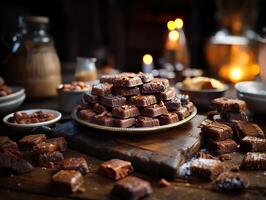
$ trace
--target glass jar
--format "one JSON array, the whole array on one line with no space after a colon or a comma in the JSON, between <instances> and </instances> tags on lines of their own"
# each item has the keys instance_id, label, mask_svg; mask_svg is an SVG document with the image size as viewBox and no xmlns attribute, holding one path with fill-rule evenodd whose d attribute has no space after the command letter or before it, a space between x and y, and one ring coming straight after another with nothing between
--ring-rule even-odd
<instances>
[{"instance_id":1,"label":"glass jar","mask_svg":"<svg viewBox=\"0 0 266 200\"><path fill-rule=\"evenodd\" d=\"M75 80L78 81L85 81L83 82L93 81L97 80L97 74L95 62L96 62L96 58L90 58L78 57L77 60L77 64L75 72Z\"/></svg>"},{"instance_id":2,"label":"glass jar","mask_svg":"<svg viewBox=\"0 0 266 200\"><path fill-rule=\"evenodd\" d=\"M7 77L10 82L15 85L19 85L25 88L26 90L27 97L34 98L38 98L54 96L57 94L56 88L61 82L61 78L60 63L54 45L52 37L48 34L49 22L49 18L45 17L35 16L26 17L20 18L18 26L18 31L13 38L13 45L11 51L8 61L7 73Z\"/></svg>"}]
</instances>

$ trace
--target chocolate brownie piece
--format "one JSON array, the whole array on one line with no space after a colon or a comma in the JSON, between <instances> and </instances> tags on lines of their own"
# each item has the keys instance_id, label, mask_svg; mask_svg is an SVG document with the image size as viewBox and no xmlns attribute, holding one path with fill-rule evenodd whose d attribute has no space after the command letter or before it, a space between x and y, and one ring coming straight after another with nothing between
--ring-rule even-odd
<instances>
[{"instance_id":1,"label":"chocolate brownie piece","mask_svg":"<svg viewBox=\"0 0 266 200\"><path fill-rule=\"evenodd\" d=\"M52 178L52 184L59 190L65 192L76 192L80 187L83 184L84 180L80 172L75 170L60 170L60 171L53 175Z\"/></svg>"},{"instance_id":2,"label":"chocolate brownie piece","mask_svg":"<svg viewBox=\"0 0 266 200\"><path fill-rule=\"evenodd\" d=\"M106 83L104 82L108 83L112 83L113 84L116 79L124 76L136 76L136 75L135 73L127 72L122 72L124 73L116 74L108 75L104 75L100 77L100 82L102 83Z\"/></svg>"},{"instance_id":3,"label":"chocolate brownie piece","mask_svg":"<svg viewBox=\"0 0 266 200\"><path fill-rule=\"evenodd\" d=\"M241 168L245 169L256 170L265 170L266 168L266 153L254 152L248 152L244 157L244 158L242 162Z\"/></svg>"},{"instance_id":4,"label":"chocolate brownie piece","mask_svg":"<svg viewBox=\"0 0 266 200\"><path fill-rule=\"evenodd\" d=\"M111 95L103 96L101 99L101 104L102 104L108 107L115 107L125 105L127 104L127 99L125 97L112 95L110 94Z\"/></svg>"},{"instance_id":5,"label":"chocolate brownie piece","mask_svg":"<svg viewBox=\"0 0 266 200\"><path fill-rule=\"evenodd\" d=\"M249 136L247 136L245 137L241 140L240 147L243 151L248 152L261 152L266 151L266 139Z\"/></svg>"},{"instance_id":6,"label":"chocolate brownie piece","mask_svg":"<svg viewBox=\"0 0 266 200\"><path fill-rule=\"evenodd\" d=\"M181 107L179 108L175 111L177 114L180 120L182 120L189 116L190 114L187 108L185 107Z\"/></svg>"},{"instance_id":7,"label":"chocolate brownie piece","mask_svg":"<svg viewBox=\"0 0 266 200\"><path fill-rule=\"evenodd\" d=\"M152 193L153 192L151 187L150 183L146 181L136 177L129 176L115 183L115 184L112 190L112 194L116 196L118 196L122 199L133 200L137 200L142 198Z\"/></svg>"},{"instance_id":8,"label":"chocolate brownie piece","mask_svg":"<svg viewBox=\"0 0 266 200\"><path fill-rule=\"evenodd\" d=\"M205 120L201 122L201 123L198 127L198 128L202 128L205 127L214 122L215 121L213 121L209 119L205 119Z\"/></svg>"},{"instance_id":9,"label":"chocolate brownie piece","mask_svg":"<svg viewBox=\"0 0 266 200\"><path fill-rule=\"evenodd\" d=\"M264 133L260 127L256 124L243 121L237 121L235 120L231 122L233 125L235 133L236 138L239 140L240 140L246 136L252 136L262 138L264 138Z\"/></svg>"},{"instance_id":10,"label":"chocolate brownie piece","mask_svg":"<svg viewBox=\"0 0 266 200\"><path fill-rule=\"evenodd\" d=\"M199 158L194 160L191 163L191 175L194 176L205 179L212 180L214 179L225 170L224 169L222 162L218 160L210 159Z\"/></svg>"},{"instance_id":11,"label":"chocolate brownie piece","mask_svg":"<svg viewBox=\"0 0 266 200\"><path fill-rule=\"evenodd\" d=\"M98 171L99 171L99 173L104 175L114 180L119 180L124 178L130 174L134 171L132 164L130 162L118 159L112 159L101 164Z\"/></svg>"},{"instance_id":12,"label":"chocolate brownie piece","mask_svg":"<svg viewBox=\"0 0 266 200\"><path fill-rule=\"evenodd\" d=\"M140 115L140 111L139 110L136 106L132 105L124 105L122 106L113 108L112 112L112 116L119 118L129 118L134 117Z\"/></svg>"},{"instance_id":13,"label":"chocolate brownie piece","mask_svg":"<svg viewBox=\"0 0 266 200\"><path fill-rule=\"evenodd\" d=\"M141 78L142 82L145 83L152 81L154 78L152 74L150 73L144 73L140 72L136 75Z\"/></svg>"},{"instance_id":14,"label":"chocolate brownie piece","mask_svg":"<svg viewBox=\"0 0 266 200\"><path fill-rule=\"evenodd\" d=\"M91 91L88 92L83 95L83 100L87 103L97 103L99 100L99 96L95 95L92 94Z\"/></svg>"},{"instance_id":15,"label":"chocolate brownie piece","mask_svg":"<svg viewBox=\"0 0 266 200\"><path fill-rule=\"evenodd\" d=\"M167 114L168 112L168 111L164 104L163 103L163 102L158 103L160 104L154 104L143 108L141 111L142 114L149 117L156 117L163 114Z\"/></svg>"},{"instance_id":16,"label":"chocolate brownie piece","mask_svg":"<svg viewBox=\"0 0 266 200\"><path fill-rule=\"evenodd\" d=\"M112 84L106 83L100 83L96 85L93 85L92 87L91 94L94 95L101 96L105 96L109 94L111 94L112 88Z\"/></svg>"},{"instance_id":17,"label":"chocolate brownie piece","mask_svg":"<svg viewBox=\"0 0 266 200\"><path fill-rule=\"evenodd\" d=\"M112 91L113 93L113 94L127 97L128 96L132 96L139 95L141 94L140 89L139 87L124 88L122 87L113 87Z\"/></svg>"},{"instance_id":18,"label":"chocolate brownie piece","mask_svg":"<svg viewBox=\"0 0 266 200\"><path fill-rule=\"evenodd\" d=\"M169 113L161 115L157 118L159 119L161 125L169 124L174 123L178 121L178 116L177 114L173 112L169 112Z\"/></svg>"},{"instance_id":19,"label":"chocolate brownie piece","mask_svg":"<svg viewBox=\"0 0 266 200\"><path fill-rule=\"evenodd\" d=\"M235 99L229 99L225 97L220 97L222 98L217 98L212 101L212 106L215 108L220 112L235 112L239 113L240 112L244 112L246 109L246 103L244 101Z\"/></svg>"},{"instance_id":20,"label":"chocolate brownie piece","mask_svg":"<svg viewBox=\"0 0 266 200\"><path fill-rule=\"evenodd\" d=\"M114 118L113 124L115 127L119 127L126 128L130 127L134 125L136 120L135 119L135 118L120 119Z\"/></svg>"},{"instance_id":21,"label":"chocolate brownie piece","mask_svg":"<svg viewBox=\"0 0 266 200\"><path fill-rule=\"evenodd\" d=\"M236 113L232 112L221 112L220 115L221 119L227 121L237 120L242 121L248 121L248 118L245 112Z\"/></svg>"},{"instance_id":22,"label":"chocolate brownie piece","mask_svg":"<svg viewBox=\"0 0 266 200\"><path fill-rule=\"evenodd\" d=\"M142 93L146 94L150 94L157 93L165 92L169 86L169 82L168 79L158 78L154 78L151 82L143 84L142 89Z\"/></svg>"},{"instance_id":23,"label":"chocolate brownie piece","mask_svg":"<svg viewBox=\"0 0 266 200\"><path fill-rule=\"evenodd\" d=\"M230 138L232 138L233 134L233 130L228 126L224 124L222 124L218 122L214 122L209 124L205 126L204 126L201 128L202 132L206 138L212 139L215 140L220 140L218 141L224 140Z\"/></svg>"},{"instance_id":24,"label":"chocolate brownie piece","mask_svg":"<svg viewBox=\"0 0 266 200\"><path fill-rule=\"evenodd\" d=\"M33 135L28 135L23 137L19 142L19 146L21 150L32 150L35 145L42 143L46 141L46 136L43 134L37 134Z\"/></svg>"},{"instance_id":25,"label":"chocolate brownie piece","mask_svg":"<svg viewBox=\"0 0 266 200\"><path fill-rule=\"evenodd\" d=\"M159 125L159 120L157 118L153 118L144 116L138 116L136 120L136 125L139 127L148 127L159 126L160 124Z\"/></svg>"},{"instance_id":26,"label":"chocolate brownie piece","mask_svg":"<svg viewBox=\"0 0 266 200\"><path fill-rule=\"evenodd\" d=\"M108 126L113 126L113 119L111 115L111 113L105 112L104 112L100 114L92 117L91 122L99 125Z\"/></svg>"},{"instance_id":27,"label":"chocolate brownie piece","mask_svg":"<svg viewBox=\"0 0 266 200\"><path fill-rule=\"evenodd\" d=\"M165 101L164 103L168 110L175 110L180 108L181 106L181 100L180 98L176 96L176 98L175 96L172 100L168 101Z\"/></svg>"},{"instance_id":28,"label":"chocolate brownie piece","mask_svg":"<svg viewBox=\"0 0 266 200\"><path fill-rule=\"evenodd\" d=\"M195 107L193 103L191 102L190 102L185 105L183 106L188 109L189 113L192 113L193 112Z\"/></svg>"},{"instance_id":29,"label":"chocolate brownie piece","mask_svg":"<svg viewBox=\"0 0 266 200\"><path fill-rule=\"evenodd\" d=\"M62 161L61 165L61 169L68 170L75 170L80 171L81 175L82 173L83 175L88 173L89 171L88 165L86 159L82 157L70 157L72 158L67 158Z\"/></svg>"},{"instance_id":30,"label":"chocolate brownie piece","mask_svg":"<svg viewBox=\"0 0 266 200\"><path fill-rule=\"evenodd\" d=\"M98 103L95 103L92 109L93 109L93 111L100 114L108 110L102 105Z\"/></svg>"},{"instance_id":31,"label":"chocolate brownie piece","mask_svg":"<svg viewBox=\"0 0 266 200\"><path fill-rule=\"evenodd\" d=\"M228 139L221 141L217 141L210 139L207 143L207 147L209 151L216 155L219 155L234 152L237 150L237 144L234 140L230 139Z\"/></svg>"},{"instance_id":32,"label":"chocolate brownie piece","mask_svg":"<svg viewBox=\"0 0 266 200\"><path fill-rule=\"evenodd\" d=\"M114 80L113 85L116 87L134 87L140 85L144 84L143 83L140 77L139 77L135 75L133 76L125 76L119 77Z\"/></svg>"},{"instance_id":33,"label":"chocolate brownie piece","mask_svg":"<svg viewBox=\"0 0 266 200\"><path fill-rule=\"evenodd\" d=\"M83 120L90 122L92 118L93 117L97 114L90 109L81 109L83 110L79 110L77 113L78 117Z\"/></svg>"},{"instance_id":34,"label":"chocolate brownie piece","mask_svg":"<svg viewBox=\"0 0 266 200\"><path fill-rule=\"evenodd\" d=\"M55 151L57 150L57 146L51 143L44 142L39 144L38 144L33 147L33 151L38 154L50 153Z\"/></svg>"},{"instance_id":35,"label":"chocolate brownie piece","mask_svg":"<svg viewBox=\"0 0 266 200\"><path fill-rule=\"evenodd\" d=\"M134 96L130 97L129 102L131 104L136 105L134 106L144 107L157 103L156 98L154 95L142 95L140 96Z\"/></svg>"},{"instance_id":36,"label":"chocolate brownie piece","mask_svg":"<svg viewBox=\"0 0 266 200\"><path fill-rule=\"evenodd\" d=\"M225 172L221 174L220 174L213 183L212 186L213 190L220 192L237 192L242 190L248 187L248 182L246 178L242 176L238 173L229 172Z\"/></svg>"},{"instance_id":37,"label":"chocolate brownie piece","mask_svg":"<svg viewBox=\"0 0 266 200\"><path fill-rule=\"evenodd\" d=\"M0 168L5 168L10 169L14 171L19 174L21 174L29 172L33 170L33 166L27 161L22 158L19 151L15 150L11 150L10 149L6 150L0 151Z\"/></svg>"},{"instance_id":38,"label":"chocolate brownie piece","mask_svg":"<svg viewBox=\"0 0 266 200\"><path fill-rule=\"evenodd\" d=\"M55 145L56 146L56 150L62 152L66 151L67 149L67 143L64 137L56 137L58 138L53 138L47 139L46 143L50 143Z\"/></svg>"},{"instance_id":39,"label":"chocolate brownie piece","mask_svg":"<svg viewBox=\"0 0 266 200\"><path fill-rule=\"evenodd\" d=\"M172 99L176 96L176 91L174 87L171 87L167 89L167 90L156 95L157 100L160 101L168 101Z\"/></svg>"},{"instance_id":40,"label":"chocolate brownie piece","mask_svg":"<svg viewBox=\"0 0 266 200\"><path fill-rule=\"evenodd\" d=\"M10 137L4 136L0 136L0 149L5 150L9 149L14 150L18 150L18 146L17 143L10 139L8 138Z\"/></svg>"},{"instance_id":41,"label":"chocolate brownie piece","mask_svg":"<svg viewBox=\"0 0 266 200\"><path fill-rule=\"evenodd\" d=\"M39 156L39 165L42 167L53 168L58 165L59 165L59 164L64 158L63 154L62 153L58 151L55 151L53 152L41 154Z\"/></svg>"}]
</instances>

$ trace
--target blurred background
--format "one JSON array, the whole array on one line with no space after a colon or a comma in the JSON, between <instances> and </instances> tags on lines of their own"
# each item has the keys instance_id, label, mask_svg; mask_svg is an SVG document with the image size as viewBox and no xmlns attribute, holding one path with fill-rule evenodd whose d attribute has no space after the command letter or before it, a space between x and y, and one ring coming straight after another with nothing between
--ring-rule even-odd
<instances>
[{"instance_id":1,"label":"blurred background","mask_svg":"<svg viewBox=\"0 0 266 200\"><path fill-rule=\"evenodd\" d=\"M1 40L8 40L17 31L18 17L28 15L48 16L50 20L50 33L54 38L55 46L62 64L62 71L67 70L72 67L64 63L75 62L76 56L95 57L99 59L96 67L107 64L124 71L141 71L142 56L147 53L151 54L154 59L155 65L159 65L164 53L165 35L168 31L166 22L180 18L184 21L184 28L190 59L190 67L194 67L208 70L204 50L207 39L222 27L220 18L222 14L221 8L218 10L222 3L228 4L230 1L198 0L136 0L132 1L116 0L43 0L36 1L32 0L25 1L15 0L2 0L0 3L0 32ZM255 1L231 1L231 5L231 9L238 11L242 8L245 15L245 20L249 20L248 26L257 33L260 33L266 24L266 13L264 10L266 7L266 1L261 0ZM1 59L3 59L6 49L1 46Z\"/></svg>"}]
</instances>

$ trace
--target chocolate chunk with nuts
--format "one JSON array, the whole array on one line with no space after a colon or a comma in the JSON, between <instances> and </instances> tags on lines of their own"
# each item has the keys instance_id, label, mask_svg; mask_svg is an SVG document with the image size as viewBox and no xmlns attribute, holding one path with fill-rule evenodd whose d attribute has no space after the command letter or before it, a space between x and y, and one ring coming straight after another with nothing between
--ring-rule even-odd
<instances>
[{"instance_id":1,"label":"chocolate chunk with nuts","mask_svg":"<svg viewBox=\"0 0 266 200\"><path fill-rule=\"evenodd\" d=\"M23 137L19 142L19 146L21 150L32 150L35 145L42 143L46 141L46 136L43 134L37 134L33 135L28 135Z\"/></svg>"},{"instance_id":2,"label":"chocolate chunk with nuts","mask_svg":"<svg viewBox=\"0 0 266 200\"><path fill-rule=\"evenodd\" d=\"M82 157L70 157L72 158L67 158L62 161L61 165L61 169L68 170L76 170L80 171L81 174L87 174L89 171L88 165L86 159Z\"/></svg>"}]
</instances>

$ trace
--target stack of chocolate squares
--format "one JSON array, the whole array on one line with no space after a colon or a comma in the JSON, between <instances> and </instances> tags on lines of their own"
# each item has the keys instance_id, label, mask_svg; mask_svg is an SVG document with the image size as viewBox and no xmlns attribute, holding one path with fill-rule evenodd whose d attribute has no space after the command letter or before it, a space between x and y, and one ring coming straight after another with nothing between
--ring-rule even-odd
<instances>
[{"instance_id":1,"label":"stack of chocolate squares","mask_svg":"<svg viewBox=\"0 0 266 200\"><path fill-rule=\"evenodd\" d=\"M93 86L91 91L84 95L82 104L78 107L78 117L89 122L105 126L121 127L125 128L134 126L139 127L150 127L174 123L187 117L193 112L194 106L192 102L190 102L187 95L176 94L175 88L169 86L169 82L167 79L159 78L154 78L152 74L137 73L139 74L131 73L122 73L117 75L105 75L100 78L100 83Z\"/></svg>"},{"instance_id":2,"label":"stack of chocolate squares","mask_svg":"<svg viewBox=\"0 0 266 200\"><path fill-rule=\"evenodd\" d=\"M248 152L245 156L243 160L242 167L246 169L266 169L266 141L264 133L260 127L256 124L249 122L245 113L246 105L244 101L240 100L230 99L223 97L212 100L214 108L216 108L216 112L211 112L211 117L208 119L202 122L201 126L200 126L207 145L208 150L212 153L218 155L232 152L237 150L237 143L240 143L240 147L243 152ZM218 114L219 118L215 120L213 113Z\"/></svg>"}]
</instances>

